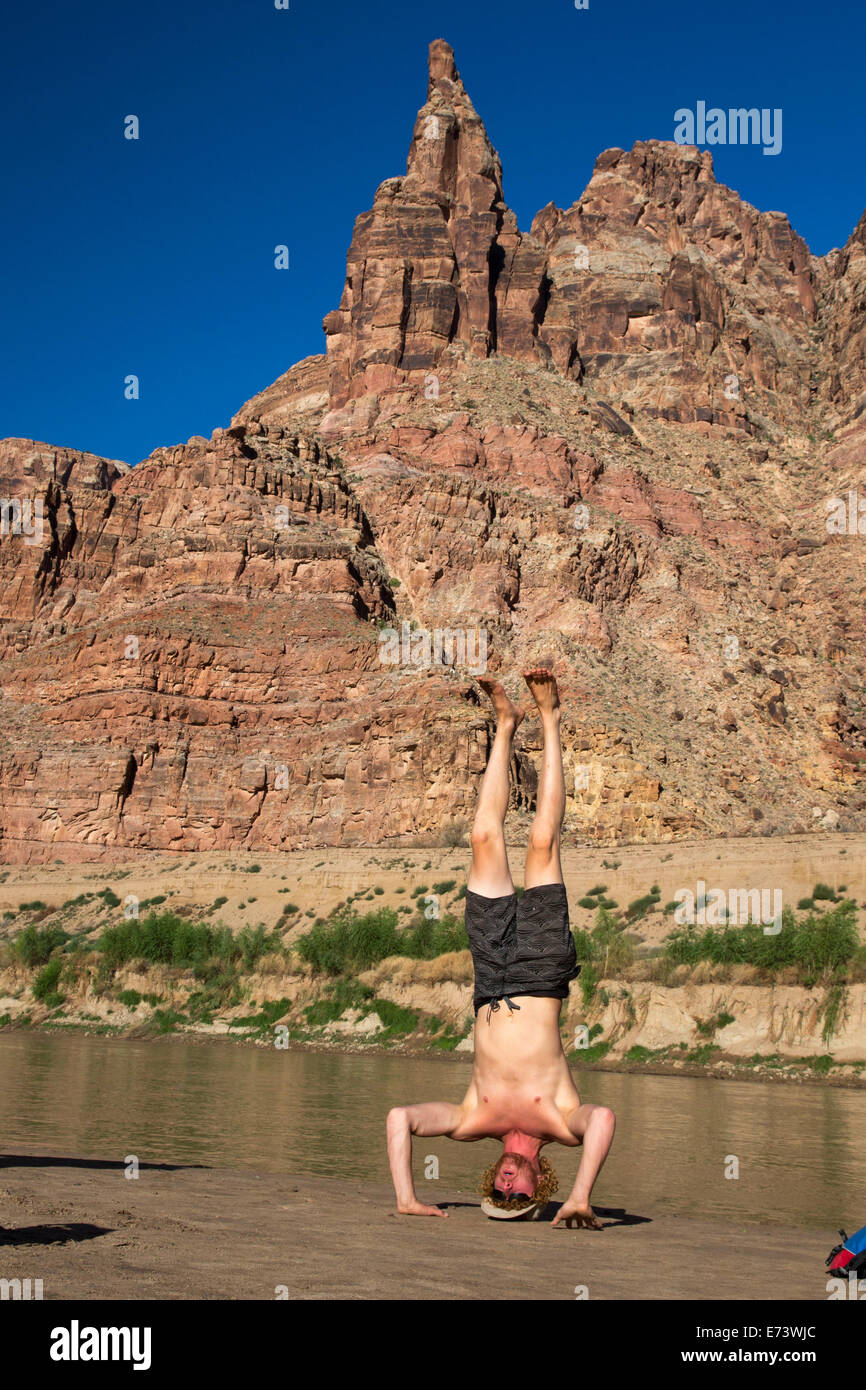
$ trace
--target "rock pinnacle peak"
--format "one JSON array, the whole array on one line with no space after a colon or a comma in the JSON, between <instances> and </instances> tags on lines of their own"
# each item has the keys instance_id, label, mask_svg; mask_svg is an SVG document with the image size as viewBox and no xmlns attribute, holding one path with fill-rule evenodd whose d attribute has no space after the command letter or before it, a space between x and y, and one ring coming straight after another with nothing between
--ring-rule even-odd
<instances>
[{"instance_id":1,"label":"rock pinnacle peak","mask_svg":"<svg viewBox=\"0 0 866 1390\"><path fill-rule=\"evenodd\" d=\"M444 39L436 39L431 42L429 49L429 76L428 95L432 90L435 83L439 80L458 81L459 77L456 67L453 49Z\"/></svg>"}]
</instances>

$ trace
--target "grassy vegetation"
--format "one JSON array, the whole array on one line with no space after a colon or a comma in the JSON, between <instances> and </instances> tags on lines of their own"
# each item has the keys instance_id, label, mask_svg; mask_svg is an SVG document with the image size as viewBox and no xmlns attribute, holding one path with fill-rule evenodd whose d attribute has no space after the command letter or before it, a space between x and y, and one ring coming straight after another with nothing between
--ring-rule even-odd
<instances>
[{"instance_id":1,"label":"grassy vegetation","mask_svg":"<svg viewBox=\"0 0 866 1390\"><path fill-rule=\"evenodd\" d=\"M32 985L32 990L34 997L42 1002L49 1008L56 1008L63 1002L64 996L58 991L57 987L64 962L58 959L49 962L39 971Z\"/></svg>"},{"instance_id":2,"label":"grassy vegetation","mask_svg":"<svg viewBox=\"0 0 866 1390\"><path fill-rule=\"evenodd\" d=\"M140 1010L136 1022L163 1034L193 1024L211 1024L231 1010L231 1030L268 1041L277 1021L285 1020L290 1038L313 1039L352 1009L356 1024L377 1013L383 1027L357 1039L386 1044L420 1033L432 1050L453 1051L472 1025L443 1021L379 997L356 977L389 957L426 961L469 947L462 914L427 918L432 895L454 908L465 896L465 884L458 890L458 878L432 879L430 862L409 865L407 869L421 870L421 883L406 882L402 906L390 909L377 903L387 891L374 883L351 895L324 919L287 900L272 930L260 923L235 934L212 917L228 900L219 896L195 921L159 908L167 899L159 894L138 905L151 911L140 919L117 920L121 900L110 888L89 892L49 910L41 901L20 904L7 921L29 912L32 920L0 948L3 960L32 972L29 989L43 1007L35 1022L61 1026L61 1005L76 1016L63 1026L116 1030L99 1016L72 1010L62 991L90 990L110 1015L113 1007ZM796 911L784 910L780 933L766 933L762 925L676 927L659 946L648 946L631 930L650 913L673 910L677 904L663 908L657 884L621 909L607 894L607 885L598 882L579 902L595 914L592 927L572 930L581 971L578 982L584 1005L604 1008L613 999L626 1001L617 1007L618 1025L634 1026L635 1006L628 991L610 981L653 980L664 984L723 980L794 983L821 988L818 1003L822 1046L829 1048L844 1019L849 984L866 977L866 947L860 945L855 902L844 897L845 889L818 882ZM735 1019L722 1009L712 1017L695 1020L695 1041L655 1052L637 1045L626 1053L626 1061L646 1062L669 1055L702 1065L718 1054L715 1036ZM300 998L258 1002L252 972L303 975ZM822 1072L835 1065L828 1053L808 1059L743 1059L731 1065L805 1067ZM589 1032L589 1045L570 1054L581 1062L601 1061L613 1045L597 1022ZM116 974L125 968L156 970L162 995L124 986ZM86 908L90 925L71 933L75 908ZM24 1028L32 1022L26 1013L5 1014L6 1024ZM305 918L314 919L288 947L286 932ZM730 974L725 967L746 966L752 973Z\"/></svg>"},{"instance_id":3,"label":"grassy vegetation","mask_svg":"<svg viewBox=\"0 0 866 1390\"><path fill-rule=\"evenodd\" d=\"M654 886L649 893L635 900L627 906L625 915L628 922L633 923L639 920L658 905L660 898L660 890Z\"/></svg>"},{"instance_id":4,"label":"grassy vegetation","mask_svg":"<svg viewBox=\"0 0 866 1390\"><path fill-rule=\"evenodd\" d=\"M404 956L414 959L432 959L444 953L466 949L469 942L462 921L448 915L439 920L422 918L403 930L398 930L398 912L385 908L361 916L353 909L342 908L326 922L316 924L295 943L299 956L315 969L329 975L351 974L367 969L389 956Z\"/></svg>"},{"instance_id":5,"label":"grassy vegetation","mask_svg":"<svg viewBox=\"0 0 866 1390\"><path fill-rule=\"evenodd\" d=\"M282 947L279 937L266 931L264 927L245 928L236 936L227 928L215 928L202 924L194 924L170 912L159 915L153 914L141 921L131 920L106 928L97 945L109 967L116 968L133 961L188 966L203 965L206 961L217 960L240 964L247 971L251 970L262 955Z\"/></svg>"},{"instance_id":6,"label":"grassy vegetation","mask_svg":"<svg viewBox=\"0 0 866 1390\"><path fill-rule=\"evenodd\" d=\"M845 899L831 911L819 914L812 912L798 920L790 909L783 911L782 928L777 934L767 933L758 925L711 927L700 928L691 926L675 929L665 941L663 955L674 964L694 965L702 961L720 964L749 964L772 973L793 967L802 983L810 986L820 980L826 983L844 977L853 966L859 969L866 965L866 949L860 945L856 916L856 903Z\"/></svg>"},{"instance_id":7,"label":"grassy vegetation","mask_svg":"<svg viewBox=\"0 0 866 1390\"><path fill-rule=\"evenodd\" d=\"M634 947L625 934L625 925L607 908L599 906L594 927L589 932L577 929L573 932L578 961L582 963L585 971L587 966L599 966L601 975L618 974L634 960Z\"/></svg>"},{"instance_id":8,"label":"grassy vegetation","mask_svg":"<svg viewBox=\"0 0 866 1390\"><path fill-rule=\"evenodd\" d=\"M29 924L14 940L13 951L22 964L30 968L46 963L55 949L65 943L71 934L56 926L41 928Z\"/></svg>"}]
</instances>

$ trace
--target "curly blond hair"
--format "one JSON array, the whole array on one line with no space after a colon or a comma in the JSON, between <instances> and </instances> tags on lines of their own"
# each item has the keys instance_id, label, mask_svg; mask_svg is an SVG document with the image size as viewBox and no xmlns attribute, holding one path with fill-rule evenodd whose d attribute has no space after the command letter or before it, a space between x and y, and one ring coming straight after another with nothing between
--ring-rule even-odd
<instances>
[{"instance_id":1,"label":"curly blond hair","mask_svg":"<svg viewBox=\"0 0 866 1390\"><path fill-rule=\"evenodd\" d=\"M536 1203L547 1204L559 1187L558 1178L550 1162L543 1155L539 1155L538 1162L541 1175L538 1180L532 1198L520 1193L506 1199L493 1196L499 1168L507 1155L503 1154L485 1170L481 1177L479 1190L482 1196L497 1208L507 1211L518 1210Z\"/></svg>"}]
</instances>

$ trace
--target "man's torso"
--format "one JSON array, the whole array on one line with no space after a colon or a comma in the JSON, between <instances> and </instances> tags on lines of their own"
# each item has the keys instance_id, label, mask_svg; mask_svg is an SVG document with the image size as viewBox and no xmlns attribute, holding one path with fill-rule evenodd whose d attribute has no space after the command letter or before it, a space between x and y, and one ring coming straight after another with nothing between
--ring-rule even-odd
<instances>
[{"instance_id":1,"label":"man's torso","mask_svg":"<svg viewBox=\"0 0 866 1390\"><path fill-rule=\"evenodd\" d=\"M579 1143L566 1124L566 1117L580 1102L563 1053L559 1030L560 999L514 996L513 1003L519 1007L511 1014L505 1001L488 1017L488 1008L482 1007L475 1020L475 1063L471 1083L462 1103L460 1124L450 1137L459 1141L502 1136L516 1129L546 1141L575 1146Z\"/></svg>"}]
</instances>

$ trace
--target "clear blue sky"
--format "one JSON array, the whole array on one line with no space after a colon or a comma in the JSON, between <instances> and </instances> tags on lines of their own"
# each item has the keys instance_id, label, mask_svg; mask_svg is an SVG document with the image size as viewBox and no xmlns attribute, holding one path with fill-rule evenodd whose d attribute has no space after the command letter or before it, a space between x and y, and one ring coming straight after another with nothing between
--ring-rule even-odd
<instances>
[{"instance_id":1,"label":"clear blue sky","mask_svg":"<svg viewBox=\"0 0 866 1390\"><path fill-rule=\"evenodd\" d=\"M576 11L572 0L438 0L427 4L404 0L292 0L289 11L276 10L270 0L156 0L138 4L84 0L74 4L18 6L4 17L5 58L1 98L4 208L0 226L0 436L25 436L137 462L153 449L226 424L240 404L302 357L325 349L320 319L339 302L352 226L383 178L403 172L413 121L426 96L426 54L430 39L443 36L454 46L459 70L503 160L505 195L524 230L546 201L570 206L586 186L599 150L649 138L673 138L673 111L697 104L783 108L783 149L775 158L754 147L715 147L716 176L761 209L782 209L818 255L845 242L866 204L864 82L866 23L862 4L734 0L705 6L684 0L591 0L588 11ZM123 139L123 118L134 112L142 122L139 142ZM141 399L125 401L122 381L129 372L141 378ZM291 269L274 270L273 247L290 247Z\"/></svg>"}]
</instances>

